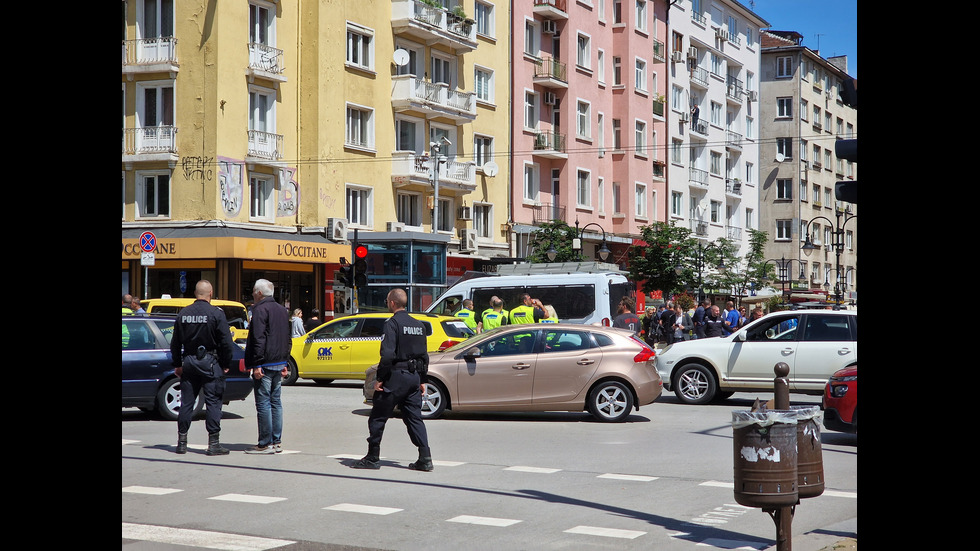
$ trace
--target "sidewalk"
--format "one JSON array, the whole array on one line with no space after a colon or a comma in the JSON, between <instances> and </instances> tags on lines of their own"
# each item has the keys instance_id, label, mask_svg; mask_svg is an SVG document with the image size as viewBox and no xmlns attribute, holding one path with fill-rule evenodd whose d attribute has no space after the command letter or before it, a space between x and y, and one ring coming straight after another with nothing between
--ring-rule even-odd
<instances>
[{"instance_id":1,"label":"sidewalk","mask_svg":"<svg viewBox=\"0 0 980 551\"><path fill-rule=\"evenodd\" d=\"M853 518L847 521L793 537L791 544L793 551L857 551L857 519ZM773 545L760 551L776 551L777 546Z\"/></svg>"}]
</instances>

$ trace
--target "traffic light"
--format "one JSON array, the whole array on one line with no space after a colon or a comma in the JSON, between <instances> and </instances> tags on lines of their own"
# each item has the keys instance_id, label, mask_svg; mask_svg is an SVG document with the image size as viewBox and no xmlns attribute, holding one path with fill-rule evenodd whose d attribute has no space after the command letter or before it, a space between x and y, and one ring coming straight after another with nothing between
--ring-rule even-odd
<instances>
[{"instance_id":1,"label":"traffic light","mask_svg":"<svg viewBox=\"0 0 980 551\"><path fill-rule=\"evenodd\" d=\"M835 185L835 198L840 201L843 201L855 204L857 203L857 181L838 181ZM853 162L857 162L857 139L840 139L835 142L835 152L838 158Z\"/></svg>"},{"instance_id":2,"label":"traffic light","mask_svg":"<svg viewBox=\"0 0 980 551\"><path fill-rule=\"evenodd\" d=\"M354 260L352 277L353 287L358 288L366 288L367 284L367 264L366 259L368 252L367 246L359 245L355 242L352 246Z\"/></svg>"},{"instance_id":3,"label":"traffic light","mask_svg":"<svg viewBox=\"0 0 980 551\"><path fill-rule=\"evenodd\" d=\"M353 287L354 281L353 266L348 262L346 258L342 257L340 259L340 267L337 273L336 278L340 284L346 287Z\"/></svg>"},{"instance_id":4,"label":"traffic light","mask_svg":"<svg viewBox=\"0 0 980 551\"><path fill-rule=\"evenodd\" d=\"M856 109L858 108L857 81L853 78L849 78L843 81L839 87L839 96L842 102L846 105Z\"/></svg>"}]
</instances>

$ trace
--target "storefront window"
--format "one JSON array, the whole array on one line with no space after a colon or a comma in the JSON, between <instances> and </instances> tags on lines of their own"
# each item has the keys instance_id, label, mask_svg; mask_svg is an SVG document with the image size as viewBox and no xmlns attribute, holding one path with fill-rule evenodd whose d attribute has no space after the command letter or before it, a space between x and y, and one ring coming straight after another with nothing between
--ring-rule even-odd
<instances>
[{"instance_id":1,"label":"storefront window","mask_svg":"<svg viewBox=\"0 0 980 551\"><path fill-rule=\"evenodd\" d=\"M408 242L381 243L368 243L367 271L368 289L358 291L358 302L362 311L384 309L387 294L392 288L399 287L409 291L409 311L423 311L446 287L446 245L442 243Z\"/></svg>"}]
</instances>

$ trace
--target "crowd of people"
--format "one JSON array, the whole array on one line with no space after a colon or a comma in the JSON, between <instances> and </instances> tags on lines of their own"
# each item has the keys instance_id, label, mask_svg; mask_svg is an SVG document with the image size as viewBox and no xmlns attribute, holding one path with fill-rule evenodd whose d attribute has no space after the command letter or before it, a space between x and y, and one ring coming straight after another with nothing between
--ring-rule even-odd
<instances>
[{"instance_id":1,"label":"crowd of people","mask_svg":"<svg viewBox=\"0 0 980 551\"><path fill-rule=\"evenodd\" d=\"M652 306L647 307L640 321L641 327L640 333L646 342L652 346L659 344L670 344L684 340L726 336L731 334L750 322L764 315L764 310L760 306L754 307L750 313L745 306L736 308L733 301L727 301L724 310L706 299L691 309L685 310L679 305L669 302L656 308Z\"/></svg>"}]
</instances>

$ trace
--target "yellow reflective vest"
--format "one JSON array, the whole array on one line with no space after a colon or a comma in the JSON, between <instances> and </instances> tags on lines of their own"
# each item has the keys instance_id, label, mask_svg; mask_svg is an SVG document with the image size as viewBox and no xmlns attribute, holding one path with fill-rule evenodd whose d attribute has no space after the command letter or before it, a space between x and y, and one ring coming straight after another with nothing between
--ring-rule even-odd
<instances>
[{"instance_id":1,"label":"yellow reflective vest","mask_svg":"<svg viewBox=\"0 0 980 551\"><path fill-rule=\"evenodd\" d=\"M477 325L475 317L475 312L466 308L462 308L456 312L455 316L463 320L464 322L470 329L475 330Z\"/></svg>"},{"instance_id":2,"label":"yellow reflective vest","mask_svg":"<svg viewBox=\"0 0 980 551\"><path fill-rule=\"evenodd\" d=\"M488 310L484 311L482 316L483 330L489 330L503 325L507 319L508 315L507 311L503 310L499 312L489 308Z\"/></svg>"}]
</instances>

